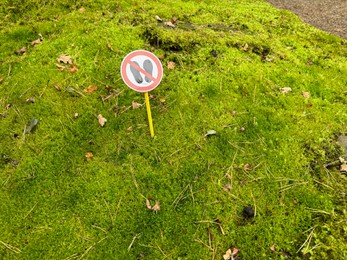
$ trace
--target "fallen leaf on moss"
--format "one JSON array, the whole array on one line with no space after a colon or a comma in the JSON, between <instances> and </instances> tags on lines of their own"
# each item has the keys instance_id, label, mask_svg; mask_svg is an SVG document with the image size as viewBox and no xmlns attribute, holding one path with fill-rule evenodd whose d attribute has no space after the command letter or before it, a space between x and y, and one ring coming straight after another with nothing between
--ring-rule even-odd
<instances>
[{"instance_id":1,"label":"fallen leaf on moss","mask_svg":"<svg viewBox=\"0 0 347 260\"><path fill-rule=\"evenodd\" d=\"M208 132L204 135L207 136L215 135L218 133L214 130L211 130L207 131Z\"/></svg>"},{"instance_id":2,"label":"fallen leaf on moss","mask_svg":"<svg viewBox=\"0 0 347 260\"><path fill-rule=\"evenodd\" d=\"M85 94L86 93L92 93L96 91L98 89L97 86L93 85L88 86L86 89L84 89Z\"/></svg>"},{"instance_id":3,"label":"fallen leaf on moss","mask_svg":"<svg viewBox=\"0 0 347 260\"><path fill-rule=\"evenodd\" d=\"M272 59L267 56L262 56L262 60L267 62L271 62L274 60Z\"/></svg>"},{"instance_id":4,"label":"fallen leaf on moss","mask_svg":"<svg viewBox=\"0 0 347 260\"><path fill-rule=\"evenodd\" d=\"M22 48L15 51L16 54L18 55L22 55L27 52L27 48L26 47L22 47Z\"/></svg>"},{"instance_id":5,"label":"fallen leaf on moss","mask_svg":"<svg viewBox=\"0 0 347 260\"><path fill-rule=\"evenodd\" d=\"M34 46L42 43L43 39L42 38L38 38L40 39L37 39L31 42L31 46Z\"/></svg>"},{"instance_id":6,"label":"fallen leaf on moss","mask_svg":"<svg viewBox=\"0 0 347 260\"><path fill-rule=\"evenodd\" d=\"M59 64L55 64L58 69L62 71L63 71L67 68L66 67Z\"/></svg>"},{"instance_id":7,"label":"fallen leaf on moss","mask_svg":"<svg viewBox=\"0 0 347 260\"><path fill-rule=\"evenodd\" d=\"M11 108L11 104L9 102L7 105L6 103L5 109L8 110Z\"/></svg>"},{"instance_id":8,"label":"fallen leaf on moss","mask_svg":"<svg viewBox=\"0 0 347 260\"><path fill-rule=\"evenodd\" d=\"M87 10L83 7L82 7L78 10L80 13L83 13Z\"/></svg>"},{"instance_id":9,"label":"fallen leaf on moss","mask_svg":"<svg viewBox=\"0 0 347 260\"><path fill-rule=\"evenodd\" d=\"M168 21L164 23L165 25L169 27L173 28L177 27L170 21Z\"/></svg>"},{"instance_id":10,"label":"fallen leaf on moss","mask_svg":"<svg viewBox=\"0 0 347 260\"><path fill-rule=\"evenodd\" d=\"M100 113L97 117L99 123L101 127L103 127L107 121L106 117L105 119Z\"/></svg>"},{"instance_id":11,"label":"fallen leaf on moss","mask_svg":"<svg viewBox=\"0 0 347 260\"><path fill-rule=\"evenodd\" d=\"M151 211L152 207L150 203L149 199L146 199L146 205L147 209L150 209Z\"/></svg>"},{"instance_id":12,"label":"fallen leaf on moss","mask_svg":"<svg viewBox=\"0 0 347 260\"><path fill-rule=\"evenodd\" d=\"M171 22L172 24L176 24L178 20L176 17L172 17Z\"/></svg>"},{"instance_id":13,"label":"fallen leaf on moss","mask_svg":"<svg viewBox=\"0 0 347 260\"><path fill-rule=\"evenodd\" d=\"M146 198L146 205L147 209L151 210L155 212L161 211L160 210L160 202L158 201L156 201L155 205L152 207L149 199Z\"/></svg>"},{"instance_id":14,"label":"fallen leaf on moss","mask_svg":"<svg viewBox=\"0 0 347 260\"><path fill-rule=\"evenodd\" d=\"M242 50L247 52L249 49L249 45L246 43L245 45L241 47L241 51Z\"/></svg>"},{"instance_id":15,"label":"fallen leaf on moss","mask_svg":"<svg viewBox=\"0 0 347 260\"><path fill-rule=\"evenodd\" d=\"M133 109L137 109L141 107L143 105L134 101L132 101L132 107Z\"/></svg>"},{"instance_id":16,"label":"fallen leaf on moss","mask_svg":"<svg viewBox=\"0 0 347 260\"><path fill-rule=\"evenodd\" d=\"M155 204L152 208L152 209L155 213L156 212L160 211L160 202L158 201L157 200Z\"/></svg>"},{"instance_id":17,"label":"fallen leaf on moss","mask_svg":"<svg viewBox=\"0 0 347 260\"><path fill-rule=\"evenodd\" d=\"M87 152L85 156L86 160L89 161L91 160L93 156L92 152Z\"/></svg>"},{"instance_id":18,"label":"fallen leaf on moss","mask_svg":"<svg viewBox=\"0 0 347 260\"><path fill-rule=\"evenodd\" d=\"M223 256L223 259L226 260L230 260L232 256L232 252L231 249L228 249Z\"/></svg>"},{"instance_id":19,"label":"fallen leaf on moss","mask_svg":"<svg viewBox=\"0 0 347 260\"><path fill-rule=\"evenodd\" d=\"M64 54L63 54L61 55L57 58L57 61L60 63L68 64L72 64L73 63L72 60L71 56Z\"/></svg>"},{"instance_id":20,"label":"fallen leaf on moss","mask_svg":"<svg viewBox=\"0 0 347 260\"><path fill-rule=\"evenodd\" d=\"M229 248L223 256L223 259L226 260L233 260L236 255L237 257L237 255L240 250L237 248Z\"/></svg>"},{"instance_id":21,"label":"fallen leaf on moss","mask_svg":"<svg viewBox=\"0 0 347 260\"><path fill-rule=\"evenodd\" d=\"M275 249L275 245L273 245L270 247L271 251L275 252L276 250Z\"/></svg>"},{"instance_id":22,"label":"fallen leaf on moss","mask_svg":"<svg viewBox=\"0 0 347 260\"><path fill-rule=\"evenodd\" d=\"M342 164L340 167L340 171L343 172L347 172L347 164Z\"/></svg>"},{"instance_id":23,"label":"fallen leaf on moss","mask_svg":"<svg viewBox=\"0 0 347 260\"><path fill-rule=\"evenodd\" d=\"M79 115L76 111L74 114L74 118L76 119L80 116Z\"/></svg>"},{"instance_id":24,"label":"fallen leaf on moss","mask_svg":"<svg viewBox=\"0 0 347 260\"><path fill-rule=\"evenodd\" d=\"M244 170L251 170L252 168L251 164L247 163L243 165Z\"/></svg>"},{"instance_id":25,"label":"fallen leaf on moss","mask_svg":"<svg viewBox=\"0 0 347 260\"><path fill-rule=\"evenodd\" d=\"M168 68L169 70L173 70L175 67L175 63L173 61L169 61L168 64Z\"/></svg>"},{"instance_id":26,"label":"fallen leaf on moss","mask_svg":"<svg viewBox=\"0 0 347 260\"><path fill-rule=\"evenodd\" d=\"M159 100L162 104L163 103L166 101L164 98L159 98Z\"/></svg>"},{"instance_id":27,"label":"fallen leaf on moss","mask_svg":"<svg viewBox=\"0 0 347 260\"><path fill-rule=\"evenodd\" d=\"M163 20L157 15L156 14L155 18L157 21L162 22Z\"/></svg>"},{"instance_id":28,"label":"fallen leaf on moss","mask_svg":"<svg viewBox=\"0 0 347 260\"><path fill-rule=\"evenodd\" d=\"M311 96L309 92L307 92L303 91L302 94L304 98L310 98Z\"/></svg>"},{"instance_id":29,"label":"fallen leaf on moss","mask_svg":"<svg viewBox=\"0 0 347 260\"><path fill-rule=\"evenodd\" d=\"M73 74L77 72L78 70L77 66L74 64L73 63L73 67L69 69L68 68L68 72Z\"/></svg>"},{"instance_id":30,"label":"fallen leaf on moss","mask_svg":"<svg viewBox=\"0 0 347 260\"><path fill-rule=\"evenodd\" d=\"M225 192L229 192L231 189L231 188L230 184L226 184L223 188L223 189Z\"/></svg>"},{"instance_id":31,"label":"fallen leaf on moss","mask_svg":"<svg viewBox=\"0 0 347 260\"><path fill-rule=\"evenodd\" d=\"M282 87L284 88L280 88L280 91L284 94L286 94L292 91L293 90L289 87Z\"/></svg>"}]
</instances>

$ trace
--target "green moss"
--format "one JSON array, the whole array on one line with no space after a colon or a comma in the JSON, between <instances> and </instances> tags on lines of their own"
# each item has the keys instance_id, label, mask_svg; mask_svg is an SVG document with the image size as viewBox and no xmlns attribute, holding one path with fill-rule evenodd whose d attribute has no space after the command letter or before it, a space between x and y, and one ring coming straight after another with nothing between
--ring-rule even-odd
<instances>
[{"instance_id":1,"label":"green moss","mask_svg":"<svg viewBox=\"0 0 347 260\"><path fill-rule=\"evenodd\" d=\"M347 78L346 41L313 28L288 12L274 9L263 1L180 1L173 3L166 1L120 1L113 3L102 1L47 1L43 3L33 0L24 2L6 1L0 4L0 220L0 259L68 258L73 257L132 259L208 259L221 257L230 246L240 248L240 257L276 259L288 254L294 259L309 257L314 259L337 258L346 253L344 224L346 220L345 177L337 169L324 169L325 164L336 160L343 153L334 141L338 135L346 132L345 89ZM151 103L156 137L150 139L145 106L132 110L132 101L143 103L143 95L127 88L122 81L119 71L121 62L127 53L137 49L148 49L162 58L164 77L160 86L153 91ZM56 59L60 54L69 54L79 69L75 74L57 70ZM145 198L160 202L161 208L157 214L146 208ZM31 117L39 120L37 128L29 134L22 134ZM257 215L249 220L243 216L243 208L250 205L255 209ZM156 14L166 21L177 18L176 28L171 28L155 20ZM108 121L104 127L99 127L97 114L102 114ZM103 102L102 97L110 95L110 87L121 93ZM99 87L93 94L82 92L90 84ZM44 42L35 46L30 46L41 32ZM25 46L29 51L18 56L15 51ZM176 63L173 71L167 68L168 61ZM289 87L293 90L286 94L281 92L282 87ZM312 240L301 248L312 230ZM215 130L217 135L205 136L208 130ZM86 160L86 152L93 152L92 160ZM311 98L303 98L302 91L310 92ZM68 91L71 87L81 94L73 95ZM224 236L216 222L216 218L220 221ZM26 101L31 97L35 98L34 104Z\"/></svg>"}]
</instances>

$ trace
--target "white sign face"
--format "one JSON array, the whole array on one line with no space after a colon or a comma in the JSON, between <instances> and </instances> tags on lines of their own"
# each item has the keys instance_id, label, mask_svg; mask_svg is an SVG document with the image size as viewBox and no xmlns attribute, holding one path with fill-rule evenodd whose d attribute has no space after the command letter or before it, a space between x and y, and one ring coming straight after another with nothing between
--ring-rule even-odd
<instances>
[{"instance_id":1,"label":"white sign face","mask_svg":"<svg viewBox=\"0 0 347 260\"><path fill-rule=\"evenodd\" d=\"M121 75L123 80L127 86L136 91L141 92L147 92L152 90L160 84L163 74L163 70L162 65L160 61L153 53L147 51L141 50L130 52L123 60L121 66Z\"/></svg>"}]
</instances>

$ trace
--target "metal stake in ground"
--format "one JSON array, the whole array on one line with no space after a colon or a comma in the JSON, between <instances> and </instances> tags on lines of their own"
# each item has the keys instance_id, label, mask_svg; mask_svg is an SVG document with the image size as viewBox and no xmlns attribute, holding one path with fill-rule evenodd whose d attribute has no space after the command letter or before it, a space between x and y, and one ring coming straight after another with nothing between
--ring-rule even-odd
<instances>
[{"instance_id":1,"label":"metal stake in ground","mask_svg":"<svg viewBox=\"0 0 347 260\"><path fill-rule=\"evenodd\" d=\"M154 137L154 133L153 122L151 114L149 98L148 92L152 90L157 87L160 83L163 75L163 70L162 65L160 61L153 53L143 50L139 50L129 53L123 60L121 66L121 75L123 80L128 87L138 92L145 92L145 101L147 110L150 132L152 137Z\"/></svg>"}]
</instances>

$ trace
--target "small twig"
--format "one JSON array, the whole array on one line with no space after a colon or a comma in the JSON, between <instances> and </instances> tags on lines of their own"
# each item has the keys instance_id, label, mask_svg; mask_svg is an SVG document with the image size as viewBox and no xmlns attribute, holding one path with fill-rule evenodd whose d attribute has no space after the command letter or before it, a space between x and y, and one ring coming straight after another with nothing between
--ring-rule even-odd
<instances>
[{"instance_id":1,"label":"small twig","mask_svg":"<svg viewBox=\"0 0 347 260\"><path fill-rule=\"evenodd\" d=\"M128 252L130 252L130 250L134 243L136 239L138 239L141 235L141 233L136 234L133 238L132 241L129 246L128 248Z\"/></svg>"},{"instance_id":2,"label":"small twig","mask_svg":"<svg viewBox=\"0 0 347 260\"><path fill-rule=\"evenodd\" d=\"M105 204L107 208L111 219L112 225L114 224L114 218L112 214L111 210L106 200L105 199L104 197L103 199Z\"/></svg>"},{"instance_id":3,"label":"small twig","mask_svg":"<svg viewBox=\"0 0 347 260\"><path fill-rule=\"evenodd\" d=\"M189 187L189 183L180 193L176 198L172 204L173 207L173 204L175 209L178 204L182 199L184 194Z\"/></svg>"},{"instance_id":4,"label":"small twig","mask_svg":"<svg viewBox=\"0 0 347 260\"><path fill-rule=\"evenodd\" d=\"M214 251L213 248L208 245L201 240L199 239L195 239L193 240L202 244L206 247L211 251L213 252Z\"/></svg>"},{"instance_id":5,"label":"small twig","mask_svg":"<svg viewBox=\"0 0 347 260\"><path fill-rule=\"evenodd\" d=\"M313 229L310 233L305 241L301 246L296 253L299 253L303 247L307 244L306 248L308 248L309 245L311 241L312 237L314 233L315 227L313 227Z\"/></svg>"},{"instance_id":6,"label":"small twig","mask_svg":"<svg viewBox=\"0 0 347 260\"><path fill-rule=\"evenodd\" d=\"M96 245L100 243L108 237L106 236L107 237L103 238L97 242L93 244L93 245L86 249L84 253L78 258L81 259L91 251Z\"/></svg>"},{"instance_id":7,"label":"small twig","mask_svg":"<svg viewBox=\"0 0 347 260\"><path fill-rule=\"evenodd\" d=\"M98 226L94 225L91 226L93 227L100 230L106 234L108 234L108 232L102 228Z\"/></svg>"},{"instance_id":8,"label":"small twig","mask_svg":"<svg viewBox=\"0 0 347 260\"><path fill-rule=\"evenodd\" d=\"M1 244L11 251L18 254L19 253L21 253L21 250L15 247L0 240L0 244Z\"/></svg>"},{"instance_id":9,"label":"small twig","mask_svg":"<svg viewBox=\"0 0 347 260\"><path fill-rule=\"evenodd\" d=\"M26 219L34 209L38 203L37 201L35 204L30 210L23 218L24 219Z\"/></svg>"}]
</instances>

